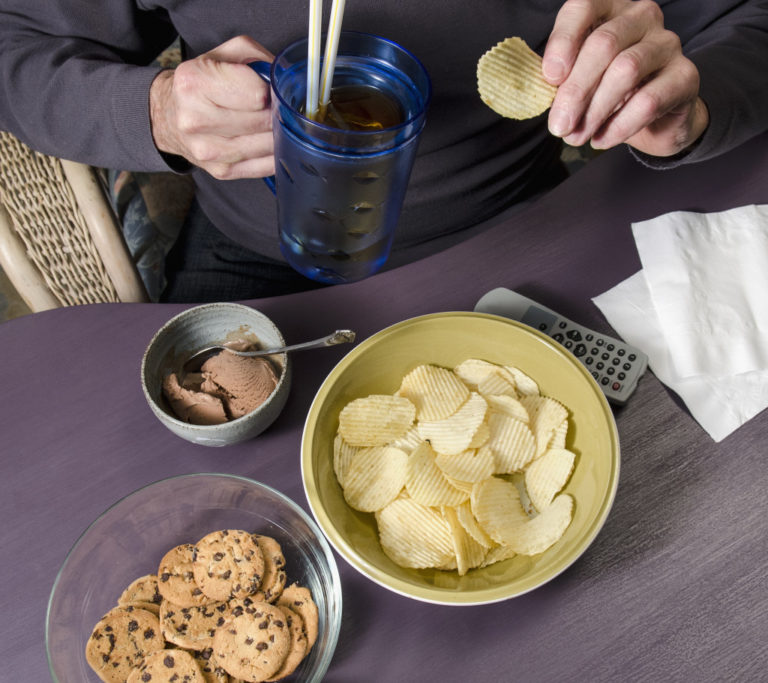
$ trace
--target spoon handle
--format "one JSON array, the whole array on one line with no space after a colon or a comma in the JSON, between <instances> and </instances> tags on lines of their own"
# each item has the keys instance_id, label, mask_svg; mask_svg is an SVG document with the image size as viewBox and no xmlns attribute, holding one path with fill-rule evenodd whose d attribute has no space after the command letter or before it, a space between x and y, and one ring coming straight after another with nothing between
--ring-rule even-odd
<instances>
[{"instance_id":1,"label":"spoon handle","mask_svg":"<svg viewBox=\"0 0 768 683\"><path fill-rule=\"evenodd\" d=\"M261 349L254 351L239 351L224 347L229 352L241 356L254 357L312 348L316 348L344 343L352 343L355 339L355 332L351 330L338 330L329 335L315 340L288 346L269 349Z\"/></svg>"}]
</instances>

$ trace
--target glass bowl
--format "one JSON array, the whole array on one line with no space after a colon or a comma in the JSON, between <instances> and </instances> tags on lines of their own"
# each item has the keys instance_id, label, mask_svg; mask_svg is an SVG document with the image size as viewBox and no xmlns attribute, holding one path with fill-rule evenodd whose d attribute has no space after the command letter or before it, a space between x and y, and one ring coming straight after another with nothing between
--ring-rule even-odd
<instances>
[{"instance_id":1,"label":"glass bowl","mask_svg":"<svg viewBox=\"0 0 768 683\"><path fill-rule=\"evenodd\" d=\"M185 542L194 543L209 532L221 529L243 529L274 537L282 545L289 583L296 582L310 589L319 611L319 633L316 643L294 674L285 680L321 681L328 667L336 646L341 622L342 596L338 571L331 549L312 519L291 500L272 488L247 478L224 474L202 473L164 479L140 489L116 502L88 527L69 552L57 576L49 600L46 621L46 648L52 680L63 683L82 683L100 680L84 659L86 642L98 620L115 605L122 591L137 577L156 572L159 561L170 548Z\"/></svg>"},{"instance_id":2,"label":"glass bowl","mask_svg":"<svg viewBox=\"0 0 768 683\"><path fill-rule=\"evenodd\" d=\"M618 485L620 458L618 436L612 413L600 388L576 357L545 335L525 325L495 315L467 312L447 312L418 317L390 326L363 341L337 364L322 384L308 412L302 443L302 477L309 505L322 531L345 560L369 579L394 592L417 600L448 605L475 605L501 601L529 592L557 576L582 555L602 528L612 506ZM359 512L348 506L333 471L333 444L341 409L353 399L373 394L391 394L397 390L404 375L419 364L430 363L451 368L467 358L480 358L493 363L515 365L538 383L542 394L557 399L569 409L569 427L566 447L577 454L577 465L564 490L575 499L573 520L561 539L545 552L531 556L522 555L459 575L454 571L402 568L389 559L380 546L374 514Z\"/></svg>"}]
</instances>

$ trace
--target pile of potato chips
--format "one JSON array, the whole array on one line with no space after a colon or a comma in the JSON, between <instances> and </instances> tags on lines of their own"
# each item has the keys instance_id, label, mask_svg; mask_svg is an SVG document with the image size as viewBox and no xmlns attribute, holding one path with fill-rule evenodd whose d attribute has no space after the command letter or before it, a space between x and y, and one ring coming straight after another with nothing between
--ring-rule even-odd
<instances>
[{"instance_id":1,"label":"pile of potato chips","mask_svg":"<svg viewBox=\"0 0 768 683\"><path fill-rule=\"evenodd\" d=\"M560 492L571 476L577 456L565 447L568 428L568 409L553 398L541 395L535 381L515 367L500 365L472 358L451 369L428 364L415 367L404 378L395 395L372 395L351 401L342 409L334 443L333 468L348 504L356 510L375 514L382 550L402 567L456 570L463 576L471 568L484 567L517 554L538 555L558 541L571 522L574 502L571 496Z\"/></svg>"}]
</instances>

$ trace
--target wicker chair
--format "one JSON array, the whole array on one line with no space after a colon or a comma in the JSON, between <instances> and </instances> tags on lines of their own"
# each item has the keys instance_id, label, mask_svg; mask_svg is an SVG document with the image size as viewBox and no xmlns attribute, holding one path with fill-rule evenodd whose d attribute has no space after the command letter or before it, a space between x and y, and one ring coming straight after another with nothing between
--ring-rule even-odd
<instances>
[{"instance_id":1,"label":"wicker chair","mask_svg":"<svg viewBox=\"0 0 768 683\"><path fill-rule=\"evenodd\" d=\"M0 131L0 266L33 312L70 305L104 302L148 302L147 294L123 238L119 223L109 202L99 174L89 166L48 156L35 152L8 133Z\"/></svg>"}]
</instances>

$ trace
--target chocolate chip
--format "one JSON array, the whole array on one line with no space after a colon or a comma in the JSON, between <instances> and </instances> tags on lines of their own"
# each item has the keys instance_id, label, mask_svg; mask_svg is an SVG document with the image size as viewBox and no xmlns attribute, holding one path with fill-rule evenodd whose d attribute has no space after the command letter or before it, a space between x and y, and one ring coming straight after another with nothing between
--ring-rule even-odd
<instances>
[{"instance_id":1,"label":"chocolate chip","mask_svg":"<svg viewBox=\"0 0 768 683\"><path fill-rule=\"evenodd\" d=\"M148 672L144 672L142 675L141 679L144 683L148 683L152 678L151 674Z\"/></svg>"},{"instance_id":2,"label":"chocolate chip","mask_svg":"<svg viewBox=\"0 0 768 683\"><path fill-rule=\"evenodd\" d=\"M150 628L149 628L145 630L143 635L145 639L150 639L155 637L155 633L154 629Z\"/></svg>"},{"instance_id":3,"label":"chocolate chip","mask_svg":"<svg viewBox=\"0 0 768 683\"><path fill-rule=\"evenodd\" d=\"M224 553L220 552L216 552L213 556L213 559L218 562L219 561L221 561L224 557Z\"/></svg>"},{"instance_id":4,"label":"chocolate chip","mask_svg":"<svg viewBox=\"0 0 768 683\"><path fill-rule=\"evenodd\" d=\"M253 638L249 637L248 636L245 640L245 644L248 645L250 645L254 643Z\"/></svg>"},{"instance_id":5,"label":"chocolate chip","mask_svg":"<svg viewBox=\"0 0 768 683\"><path fill-rule=\"evenodd\" d=\"M136 631L139 627L138 622L135 620L130 620L128 624L127 629L129 633Z\"/></svg>"},{"instance_id":6,"label":"chocolate chip","mask_svg":"<svg viewBox=\"0 0 768 683\"><path fill-rule=\"evenodd\" d=\"M173 668L175 665L175 661L173 656L171 655L166 655L163 661L163 664L168 668Z\"/></svg>"},{"instance_id":7,"label":"chocolate chip","mask_svg":"<svg viewBox=\"0 0 768 683\"><path fill-rule=\"evenodd\" d=\"M161 574L159 578L161 582L166 582L169 580L170 576L171 575L167 572L165 572Z\"/></svg>"},{"instance_id":8,"label":"chocolate chip","mask_svg":"<svg viewBox=\"0 0 768 683\"><path fill-rule=\"evenodd\" d=\"M256 650L261 651L268 649L268 647L267 643L261 642L256 645Z\"/></svg>"}]
</instances>

